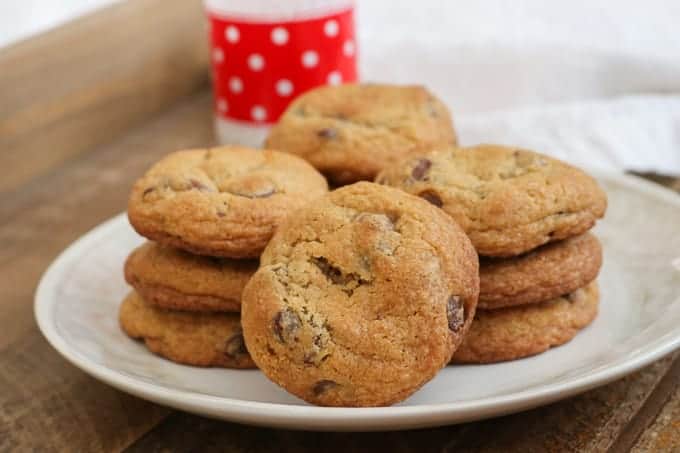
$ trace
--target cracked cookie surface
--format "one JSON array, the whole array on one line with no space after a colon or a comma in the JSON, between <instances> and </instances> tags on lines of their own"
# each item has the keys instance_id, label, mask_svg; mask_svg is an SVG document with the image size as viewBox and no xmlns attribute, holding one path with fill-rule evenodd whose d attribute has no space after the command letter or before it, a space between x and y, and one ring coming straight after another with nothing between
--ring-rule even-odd
<instances>
[{"instance_id":1,"label":"cracked cookie surface","mask_svg":"<svg viewBox=\"0 0 680 453\"><path fill-rule=\"evenodd\" d=\"M598 313L599 295L597 283L592 282L586 286L571 293L545 302L493 310L478 310L474 321L463 342L454 355L452 363L490 363L517 359L537 354L570 341L581 330L591 323Z\"/></svg>"},{"instance_id":2,"label":"cracked cookie surface","mask_svg":"<svg viewBox=\"0 0 680 453\"><path fill-rule=\"evenodd\" d=\"M258 260L235 260L194 255L176 248L163 246L153 242L148 242L135 249L127 258L124 269L125 279L147 303L163 308L190 311L217 311L236 312L240 311L242 291L249 279L258 268Z\"/></svg>"},{"instance_id":3,"label":"cracked cookie surface","mask_svg":"<svg viewBox=\"0 0 680 453\"><path fill-rule=\"evenodd\" d=\"M436 147L456 144L456 137L449 112L445 105L423 87L369 84L346 85L321 87L306 93L292 102L277 124L272 129L266 142L266 147L296 154L307 160L336 184L345 184L363 180L371 180L384 167L401 159Z\"/></svg>"},{"instance_id":4,"label":"cracked cookie surface","mask_svg":"<svg viewBox=\"0 0 680 453\"><path fill-rule=\"evenodd\" d=\"M545 245L518 257L506 258L480 258L480 292L478 309L490 309L542 302L572 292L596 279L602 263L602 250L598 239L589 232L575 237Z\"/></svg>"},{"instance_id":5,"label":"cracked cookie surface","mask_svg":"<svg viewBox=\"0 0 680 453\"><path fill-rule=\"evenodd\" d=\"M340 188L311 203L289 218L276 233L262 255L260 268L246 286L242 299L242 319L245 340L256 364L270 379L298 397L315 404L334 406L382 406L403 400L429 380L447 363L469 326L474 315L479 289L477 256L469 240L458 226L440 210L417 198L396 189L363 182Z\"/></svg>"},{"instance_id":6,"label":"cracked cookie surface","mask_svg":"<svg viewBox=\"0 0 680 453\"><path fill-rule=\"evenodd\" d=\"M246 348L238 314L232 313L196 313L168 310L157 308L145 302L134 290L123 301L119 310L119 318L120 326L127 335L135 339L143 340L147 348L154 353L178 363L197 366L235 368L254 368L255 366Z\"/></svg>"},{"instance_id":7,"label":"cracked cookie surface","mask_svg":"<svg viewBox=\"0 0 680 453\"><path fill-rule=\"evenodd\" d=\"M381 184L397 187L407 192L421 197L448 213L466 232L480 255L508 257L524 253L543 244L581 234L591 228L606 210L606 195L594 179L584 172L563 162L531 151L495 145L480 145L475 147L442 150L403 161L384 170L375 180Z\"/></svg>"},{"instance_id":8,"label":"cracked cookie surface","mask_svg":"<svg viewBox=\"0 0 680 453\"><path fill-rule=\"evenodd\" d=\"M284 220L288 213L327 191L327 182L314 168L302 159L289 154L268 150L258 150L232 146L218 148L186 150L169 154L154 165L133 187L128 206L128 215L130 222L138 233L154 241L202 255L238 258L257 258L278 225Z\"/></svg>"}]
</instances>

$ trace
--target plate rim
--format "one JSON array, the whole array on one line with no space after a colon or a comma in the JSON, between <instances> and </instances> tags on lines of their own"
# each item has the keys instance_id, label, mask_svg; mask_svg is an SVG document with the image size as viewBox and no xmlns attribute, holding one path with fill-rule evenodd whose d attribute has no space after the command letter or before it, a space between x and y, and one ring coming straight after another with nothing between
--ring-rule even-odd
<instances>
[{"instance_id":1,"label":"plate rim","mask_svg":"<svg viewBox=\"0 0 680 453\"><path fill-rule=\"evenodd\" d=\"M321 407L303 404L287 404L247 400L208 395L146 382L92 360L71 347L59 333L53 318L53 310L58 302L53 290L60 279L60 268L72 261L87 244L95 242L121 221L127 215L123 212L99 224L75 240L55 258L41 277L34 297L34 313L39 329L52 347L72 364L99 380L120 390L151 401L179 409L242 423L293 429L326 430L384 430L435 426L471 421L527 409L559 400L605 384L635 371L659 359L680 347L680 330L676 333L671 332L645 344L635 356L618 360L609 366L586 374L512 393L458 402L363 408L339 407ZM597 179L607 179L661 199L680 209L680 198L675 192L634 176L618 172L590 170Z\"/></svg>"}]
</instances>

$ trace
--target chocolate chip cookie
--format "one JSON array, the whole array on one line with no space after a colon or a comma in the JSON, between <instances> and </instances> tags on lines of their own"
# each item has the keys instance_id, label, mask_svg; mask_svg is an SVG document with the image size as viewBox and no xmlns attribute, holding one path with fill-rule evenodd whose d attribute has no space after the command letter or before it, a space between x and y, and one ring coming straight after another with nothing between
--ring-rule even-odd
<instances>
[{"instance_id":1,"label":"chocolate chip cookie","mask_svg":"<svg viewBox=\"0 0 680 453\"><path fill-rule=\"evenodd\" d=\"M146 302L162 308L191 311L216 311L239 312L241 304L241 293L247 282L257 269L258 260L235 260L195 255L172 247L163 246L153 242L147 242L133 251L126 261L124 271L126 280Z\"/></svg>"},{"instance_id":2,"label":"chocolate chip cookie","mask_svg":"<svg viewBox=\"0 0 680 453\"><path fill-rule=\"evenodd\" d=\"M597 315L599 300L597 283L593 282L588 285L569 294L545 302L493 310L478 310L474 321L462 344L454 355L452 363L490 363L516 359L537 354L569 341L582 329L592 322Z\"/></svg>"},{"instance_id":3,"label":"chocolate chip cookie","mask_svg":"<svg viewBox=\"0 0 680 453\"><path fill-rule=\"evenodd\" d=\"M198 254L234 258L257 258L277 227L289 213L327 191L327 184L324 178L305 161L293 155L267 150L262 151L233 146L227 147L179 151L168 155L157 163L134 185L128 207L129 220L138 233L154 241Z\"/></svg>"},{"instance_id":4,"label":"chocolate chip cookie","mask_svg":"<svg viewBox=\"0 0 680 453\"><path fill-rule=\"evenodd\" d=\"M521 256L510 258L480 258L480 291L478 308L489 309L541 302L569 293L588 284L596 278L602 263L602 248L596 237L589 232L575 237L545 245Z\"/></svg>"},{"instance_id":5,"label":"chocolate chip cookie","mask_svg":"<svg viewBox=\"0 0 680 453\"><path fill-rule=\"evenodd\" d=\"M238 314L226 313L194 313L168 310L157 308L147 303L135 292L131 292L120 305L119 318L121 327L126 334L133 338L143 340L150 351L178 363L197 366L236 368L254 368L255 366L247 351L243 338Z\"/></svg>"},{"instance_id":6,"label":"chocolate chip cookie","mask_svg":"<svg viewBox=\"0 0 680 453\"><path fill-rule=\"evenodd\" d=\"M383 406L403 400L429 380L446 364L463 337L474 315L478 294L478 259L473 247L461 229L445 214L424 201L396 189L363 182L340 188L300 209L280 227L261 257L261 265L244 290L242 298L242 321L246 343L255 363L270 379L298 397L314 404L332 406Z\"/></svg>"},{"instance_id":7,"label":"chocolate chip cookie","mask_svg":"<svg viewBox=\"0 0 680 453\"><path fill-rule=\"evenodd\" d=\"M379 183L397 187L410 193L419 196L448 213L466 232L480 255L505 257L519 255L543 244L581 234L591 228L597 219L603 217L607 203L606 195L594 179L582 171L561 161L528 150L492 145L480 145L475 147L443 150L403 161L384 170L375 180Z\"/></svg>"},{"instance_id":8,"label":"chocolate chip cookie","mask_svg":"<svg viewBox=\"0 0 680 453\"><path fill-rule=\"evenodd\" d=\"M336 185L346 184L362 180L372 180L377 173L387 165L405 157L414 155L438 146L455 145L456 137L450 115L445 105L423 87L370 84L326 86L307 92L292 102L277 124L272 129L266 142L266 147L296 154L307 160L324 174Z\"/></svg>"}]
</instances>

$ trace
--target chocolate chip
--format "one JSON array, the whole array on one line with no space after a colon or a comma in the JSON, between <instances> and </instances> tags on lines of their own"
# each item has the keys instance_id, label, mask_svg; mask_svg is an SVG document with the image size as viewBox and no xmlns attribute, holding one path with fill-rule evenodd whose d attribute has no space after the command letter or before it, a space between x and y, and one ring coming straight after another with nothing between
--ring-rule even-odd
<instances>
[{"instance_id":1,"label":"chocolate chip","mask_svg":"<svg viewBox=\"0 0 680 453\"><path fill-rule=\"evenodd\" d=\"M436 206L441 208L443 206L443 202L437 193L431 190L426 190L418 194L419 196L427 201L432 204Z\"/></svg>"},{"instance_id":2,"label":"chocolate chip","mask_svg":"<svg viewBox=\"0 0 680 453\"><path fill-rule=\"evenodd\" d=\"M273 329L276 336L280 342L285 343L294 338L294 335L301 326L301 321L297 314L290 308L285 308L287 309L278 312L273 319Z\"/></svg>"},{"instance_id":3,"label":"chocolate chip","mask_svg":"<svg viewBox=\"0 0 680 453\"><path fill-rule=\"evenodd\" d=\"M426 176L428 172L432 165L432 163L429 159L423 158L418 159L416 166L413 169L411 173L412 178L416 180L423 180Z\"/></svg>"},{"instance_id":4,"label":"chocolate chip","mask_svg":"<svg viewBox=\"0 0 680 453\"><path fill-rule=\"evenodd\" d=\"M332 139L336 137L337 135L337 130L332 128L326 128L322 129L317 132L317 136L324 139Z\"/></svg>"},{"instance_id":5,"label":"chocolate chip","mask_svg":"<svg viewBox=\"0 0 680 453\"><path fill-rule=\"evenodd\" d=\"M196 189L200 191L206 191L210 188L201 182L195 179L191 178L189 181L192 188Z\"/></svg>"},{"instance_id":6,"label":"chocolate chip","mask_svg":"<svg viewBox=\"0 0 680 453\"><path fill-rule=\"evenodd\" d=\"M358 287L366 284L370 284L370 281L366 280L359 275L351 272L350 273L344 274L341 269L332 265L325 257L312 257L310 260L311 263L318 267L320 271L324 274L326 278L334 284L341 286L341 290L350 297Z\"/></svg>"},{"instance_id":7,"label":"chocolate chip","mask_svg":"<svg viewBox=\"0 0 680 453\"><path fill-rule=\"evenodd\" d=\"M222 211L217 211L217 216L220 217L225 217L226 215L226 213Z\"/></svg>"},{"instance_id":8,"label":"chocolate chip","mask_svg":"<svg viewBox=\"0 0 680 453\"><path fill-rule=\"evenodd\" d=\"M143 197L155 190L155 188L153 187L149 187L151 188L148 188L144 190L142 196L143 194Z\"/></svg>"},{"instance_id":9,"label":"chocolate chip","mask_svg":"<svg viewBox=\"0 0 680 453\"><path fill-rule=\"evenodd\" d=\"M460 297L455 295L451 295L447 302L447 312L448 326L450 330L454 332L458 332L462 328L464 324L464 308L461 304Z\"/></svg>"},{"instance_id":10,"label":"chocolate chip","mask_svg":"<svg viewBox=\"0 0 680 453\"><path fill-rule=\"evenodd\" d=\"M330 380L320 380L313 386L312 391L315 396L319 396L329 390L338 386L339 384L334 381Z\"/></svg>"},{"instance_id":11,"label":"chocolate chip","mask_svg":"<svg viewBox=\"0 0 680 453\"><path fill-rule=\"evenodd\" d=\"M235 358L248 353L247 351L242 333L235 334L227 340L225 348L225 353L228 357Z\"/></svg>"},{"instance_id":12,"label":"chocolate chip","mask_svg":"<svg viewBox=\"0 0 680 453\"><path fill-rule=\"evenodd\" d=\"M329 280L335 284L339 284L342 285L347 283L351 279L344 276L341 270L333 265L324 257L313 257L311 261L326 277Z\"/></svg>"}]
</instances>

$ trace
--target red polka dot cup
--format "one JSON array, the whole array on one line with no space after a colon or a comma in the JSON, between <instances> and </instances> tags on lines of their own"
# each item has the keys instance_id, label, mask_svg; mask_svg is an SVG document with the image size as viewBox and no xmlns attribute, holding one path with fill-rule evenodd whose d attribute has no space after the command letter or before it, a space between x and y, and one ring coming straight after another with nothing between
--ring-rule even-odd
<instances>
[{"instance_id":1,"label":"red polka dot cup","mask_svg":"<svg viewBox=\"0 0 680 453\"><path fill-rule=\"evenodd\" d=\"M256 146L261 144L270 124L275 123L293 98L319 85L349 83L357 80L357 50L354 21L354 2L345 0L206 0L212 61L215 115L218 139L225 143L239 143Z\"/></svg>"}]
</instances>

